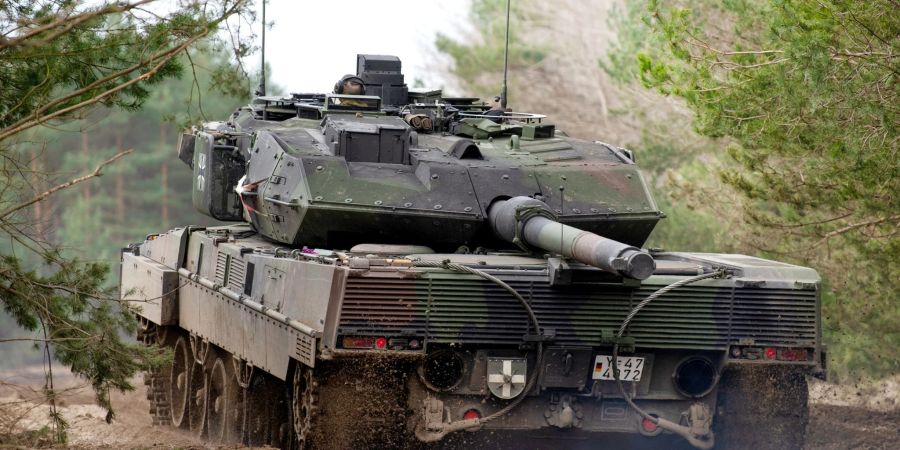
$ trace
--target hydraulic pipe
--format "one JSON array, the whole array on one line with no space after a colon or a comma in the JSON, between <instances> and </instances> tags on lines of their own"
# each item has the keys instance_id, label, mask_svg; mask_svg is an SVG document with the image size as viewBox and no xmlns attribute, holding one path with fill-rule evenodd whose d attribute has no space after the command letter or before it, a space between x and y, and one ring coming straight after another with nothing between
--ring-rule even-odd
<instances>
[{"instance_id":1,"label":"hydraulic pipe","mask_svg":"<svg viewBox=\"0 0 900 450\"><path fill-rule=\"evenodd\" d=\"M650 254L638 248L557 222L549 207L542 201L528 197L515 197L508 200L495 201L488 210L489 223L497 236L509 242L528 248L535 248L565 256L612 273L617 273L626 277L642 280L648 278L655 270L655 262Z\"/></svg>"}]
</instances>

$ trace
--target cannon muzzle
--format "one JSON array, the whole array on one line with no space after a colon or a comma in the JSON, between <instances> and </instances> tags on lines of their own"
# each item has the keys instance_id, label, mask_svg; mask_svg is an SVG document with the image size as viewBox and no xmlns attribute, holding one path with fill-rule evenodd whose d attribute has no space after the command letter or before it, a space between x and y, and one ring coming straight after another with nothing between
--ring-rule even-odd
<instances>
[{"instance_id":1,"label":"cannon muzzle","mask_svg":"<svg viewBox=\"0 0 900 450\"><path fill-rule=\"evenodd\" d=\"M538 249L559 254L598 268L627 277L642 280L651 276L656 267L653 257L641 249L570 226L558 222L548 205L541 201L530 197L515 197L508 200L501 200L493 203L488 212L489 223L496 235L505 240L525 248Z\"/></svg>"}]
</instances>

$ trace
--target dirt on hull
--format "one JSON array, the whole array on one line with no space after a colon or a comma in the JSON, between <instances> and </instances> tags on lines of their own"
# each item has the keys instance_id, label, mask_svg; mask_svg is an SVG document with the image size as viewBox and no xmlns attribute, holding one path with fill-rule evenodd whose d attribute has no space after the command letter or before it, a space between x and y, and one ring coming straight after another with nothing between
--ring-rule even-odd
<instances>
[{"instance_id":1,"label":"dirt on hull","mask_svg":"<svg viewBox=\"0 0 900 450\"><path fill-rule=\"evenodd\" d=\"M900 447L900 375L880 382L854 386L840 386L824 383L810 383L811 406L806 448L827 450L848 449L895 449ZM140 378L133 380L137 390L126 393L113 393L112 400L117 417L110 423L106 423L106 411L95 405L93 393L88 387L71 378L58 380L57 386L65 386L57 407L68 424L68 444L62 448L81 449L129 448L180 449L238 449L243 447L210 445L186 432L152 425L144 384ZM49 406L42 403L41 383L32 380L24 385L20 379L15 385L4 383L0 376L0 447L27 448L53 446L49 417ZM617 448L649 448L651 443L644 438L618 437ZM527 448L558 448L560 440L547 441L546 446L532 439ZM596 448L597 442L572 442L574 448ZM507 443L519 448L526 448L499 435L495 444ZM463 448L471 448L471 441L457 439ZM610 440L602 443L610 446Z\"/></svg>"}]
</instances>

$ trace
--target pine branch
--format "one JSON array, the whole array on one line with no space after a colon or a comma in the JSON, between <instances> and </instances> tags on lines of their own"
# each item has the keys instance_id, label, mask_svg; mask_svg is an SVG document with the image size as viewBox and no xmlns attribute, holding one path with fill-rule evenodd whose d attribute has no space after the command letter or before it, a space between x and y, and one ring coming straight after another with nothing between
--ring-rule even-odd
<instances>
[{"instance_id":1,"label":"pine branch","mask_svg":"<svg viewBox=\"0 0 900 450\"><path fill-rule=\"evenodd\" d=\"M81 88L53 100L38 109L28 118L24 118L0 130L0 141L21 132L50 120L95 104L139 82L147 80L154 75L167 63L199 40L207 36L209 31L243 8L247 1L239 0L206 25L201 32L191 36L178 46L157 53L147 59L95 81ZM131 79L79 103L42 115L53 107L91 91L104 83L120 78L148 65L158 60L157 64L136 78Z\"/></svg>"},{"instance_id":2,"label":"pine branch","mask_svg":"<svg viewBox=\"0 0 900 450\"><path fill-rule=\"evenodd\" d=\"M25 202L18 204L7 209L0 213L0 221L15 212L39 202L57 192L88 180L95 177L101 176L103 168L108 165L113 163L122 157L133 152L130 148L129 150L118 153L109 159L99 164L92 173L79 177L54 187Z\"/></svg>"},{"instance_id":3,"label":"pine branch","mask_svg":"<svg viewBox=\"0 0 900 450\"><path fill-rule=\"evenodd\" d=\"M40 46L68 32L78 25L84 22L96 17L128 11L144 4L152 2L157 0L141 0L130 4L109 4L104 7L74 15L60 15L53 21L45 25L30 30L24 34L11 39L0 36L0 51L10 48L22 46ZM35 41L31 39L44 32L52 30L57 28L61 28L45 38Z\"/></svg>"},{"instance_id":4,"label":"pine branch","mask_svg":"<svg viewBox=\"0 0 900 450\"><path fill-rule=\"evenodd\" d=\"M42 116L37 116L40 112L47 111L47 107L42 108L35 112L31 119L24 119L0 131L0 141L10 136L70 112L76 111L99 102L141 81L145 81L151 77L161 68L181 52L198 40L208 34L210 28L205 28L202 32L192 37L180 45L163 53L160 57L160 61L150 69L138 76L82 102L63 108ZM97 81L86 87L67 95L62 99L55 100L50 103L57 104L69 98L73 98L79 93L84 93L103 82L120 77L140 67L144 67L146 63L139 63L129 68L109 76Z\"/></svg>"},{"instance_id":5,"label":"pine branch","mask_svg":"<svg viewBox=\"0 0 900 450\"><path fill-rule=\"evenodd\" d=\"M813 246L817 247L832 238L863 227L876 225L887 222L900 221L900 214L891 216L852 224L827 233Z\"/></svg>"}]
</instances>

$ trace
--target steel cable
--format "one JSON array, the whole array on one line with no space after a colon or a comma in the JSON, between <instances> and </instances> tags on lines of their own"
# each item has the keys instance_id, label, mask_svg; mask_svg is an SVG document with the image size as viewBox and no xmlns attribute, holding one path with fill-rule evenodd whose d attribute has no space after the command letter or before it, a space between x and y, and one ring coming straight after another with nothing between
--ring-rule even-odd
<instances>
[{"instance_id":1,"label":"steel cable","mask_svg":"<svg viewBox=\"0 0 900 450\"><path fill-rule=\"evenodd\" d=\"M657 417L651 415L634 403L633 399L627 394L619 376L618 361L619 340L623 337L627 328L630 323L639 312L652 301L673 290L680 287L709 278L714 278L722 276L726 273L726 269L717 269L716 271L680 280L664 287L654 292L636 305L629 313L622 322L616 334L617 341L613 343L612 358L612 365L613 377L616 382L621 395L628 405L638 413L643 418L649 420L655 424L663 427L679 434L683 434L677 430L671 429ZM694 437L683 436L696 446L696 442L702 444L709 444L701 442Z\"/></svg>"},{"instance_id":2,"label":"steel cable","mask_svg":"<svg viewBox=\"0 0 900 450\"><path fill-rule=\"evenodd\" d=\"M492 282L501 287L515 297L521 304L526 311L537 335L540 336L541 328L538 320L530 304L517 291L504 281L484 271L460 264L447 261L438 262L434 261L420 261L413 261L413 265L417 267L425 267L442 268L471 274ZM529 378L523 391L509 404L500 410L494 413L479 419L480 424L493 420L506 414L520 404L525 398L528 392L533 388L538 376L535 375ZM538 339L536 351L536 362L535 367L537 371L542 366L543 348L543 343Z\"/></svg>"}]
</instances>

